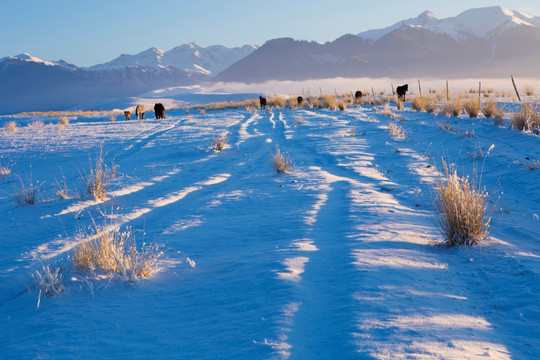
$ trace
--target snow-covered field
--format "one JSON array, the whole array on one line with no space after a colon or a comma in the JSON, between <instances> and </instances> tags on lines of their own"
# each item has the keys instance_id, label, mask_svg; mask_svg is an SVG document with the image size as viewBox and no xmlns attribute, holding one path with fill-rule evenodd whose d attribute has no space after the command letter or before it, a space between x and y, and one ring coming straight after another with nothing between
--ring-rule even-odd
<instances>
[{"instance_id":1,"label":"snow-covered field","mask_svg":"<svg viewBox=\"0 0 540 360\"><path fill-rule=\"evenodd\" d=\"M251 113L243 109L187 114L183 111L169 111L165 120L110 121L110 116L74 118L61 130L55 117L0 118L2 122L17 121L18 131L0 130L1 165L12 172L1 179L0 208L0 359L499 359L537 359L540 351L540 170L526 167L540 160L540 137L493 125L493 120L443 117L391 107L406 135L402 140L391 137L387 130L389 118L372 107L350 107L346 111L281 109ZM481 181L492 196L493 216L491 238L479 247L446 249L436 225L432 189L443 157L455 165L459 175L473 175L473 168L483 169ZM89 274L74 270L70 253L92 225L92 218L99 226L112 223L136 230L138 242L154 242L163 247L159 273L132 284L113 277L85 279ZM83 181L101 148L106 166L116 166L116 175L108 185L108 200L99 203L85 195ZM39 296L32 275L44 265L62 266L65 291L56 297ZM295 167L291 174L275 174L269 156L277 147L289 153ZM35 205L17 206L16 193L35 185L40 191ZM227 134L230 142L221 153L211 149L212 137ZM58 182L82 197L57 198ZM436 123L445 120L460 133L443 130ZM43 120L44 126L26 126L36 120Z\"/></svg>"}]
</instances>

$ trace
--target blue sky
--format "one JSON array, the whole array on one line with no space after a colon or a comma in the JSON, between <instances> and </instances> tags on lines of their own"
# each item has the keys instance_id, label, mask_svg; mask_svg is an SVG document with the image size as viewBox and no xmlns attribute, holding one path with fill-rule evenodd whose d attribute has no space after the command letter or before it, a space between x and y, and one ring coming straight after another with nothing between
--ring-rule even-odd
<instances>
[{"instance_id":1,"label":"blue sky","mask_svg":"<svg viewBox=\"0 0 540 360\"><path fill-rule=\"evenodd\" d=\"M424 0L270 0L263 1L253 0L228 1L218 0L59 0L0 0L0 57L16 55L25 52L46 60L64 60L79 66L89 66L109 61L122 54L134 54L154 46L167 51L178 45L194 42L202 46L223 45L231 47L246 44L262 45L265 41L280 37L290 37L301 40L330 41L348 33L358 33L366 30L385 27L407 18L415 17L425 10L430 10L439 18L455 16L466 9L491 6L500 6L540 16L540 0L454 0L446 1Z\"/></svg>"}]
</instances>

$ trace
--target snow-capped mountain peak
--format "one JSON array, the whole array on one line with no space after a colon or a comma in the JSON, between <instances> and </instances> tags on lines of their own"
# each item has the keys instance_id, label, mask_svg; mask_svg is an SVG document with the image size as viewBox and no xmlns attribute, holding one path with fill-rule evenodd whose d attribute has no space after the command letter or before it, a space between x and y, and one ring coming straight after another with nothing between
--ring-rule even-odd
<instances>
[{"instance_id":1,"label":"snow-capped mountain peak","mask_svg":"<svg viewBox=\"0 0 540 360\"><path fill-rule=\"evenodd\" d=\"M135 55L123 55L107 63L94 66L87 69L94 71L111 71L133 66L149 68L158 71L166 70L171 67L188 72L209 75L215 75L242 58L248 55L257 48L256 46L246 45L242 47L230 48L218 45L204 48L192 42L191 43L178 46L168 51L164 51L156 48L151 48Z\"/></svg>"},{"instance_id":2,"label":"snow-capped mountain peak","mask_svg":"<svg viewBox=\"0 0 540 360\"><path fill-rule=\"evenodd\" d=\"M516 11L511 10L498 6L493 7L480 8L468 10L456 16L442 19L437 18L433 13L426 11L414 18L404 20L386 28L381 29L371 30L358 34L358 36L372 41L376 41L391 32L402 28L411 27L421 27L433 32L449 35L460 43L471 36L486 39L496 36L508 29L519 26L525 26L540 27L540 18L535 16Z\"/></svg>"}]
</instances>

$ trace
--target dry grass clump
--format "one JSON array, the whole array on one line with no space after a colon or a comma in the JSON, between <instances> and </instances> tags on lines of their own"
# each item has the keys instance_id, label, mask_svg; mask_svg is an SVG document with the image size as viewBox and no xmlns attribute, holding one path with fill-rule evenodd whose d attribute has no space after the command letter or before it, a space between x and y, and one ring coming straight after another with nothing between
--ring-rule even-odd
<instances>
[{"instance_id":1,"label":"dry grass clump","mask_svg":"<svg viewBox=\"0 0 540 360\"><path fill-rule=\"evenodd\" d=\"M429 97L426 106L425 111L429 113L436 113L437 109L438 101L436 97Z\"/></svg>"},{"instance_id":2,"label":"dry grass clump","mask_svg":"<svg viewBox=\"0 0 540 360\"><path fill-rule=\"evenodd\" d=\"M17 130L17 123L14 121L8 121L10 122L6 122L6 123L3 128L4 128L5 131L9 131L12 132Z\"/></svg>"},{"instance_id":3,"label":"dry grass clump","mask_svg":"<svg viewBox=\"0 0 540 360\"><path fill-rule=\"evenodd\" d=\"M29 128L36 128L44 126L44 122L40 120L36 120L34 121L29 124L28 125Z\"/></svg>"},{"instance_id":4,"label":"dry grass clump","mask_svg":"<svg viewBox=\"0 0 540 360\"><path fill-rule=\"evenodd\" d=\"M445 115L452 116L456 117L460 115L462 110L462 106L461 99L459 98L455 98L450 102L446 103L445 105L441 107L441 113L442 111Z\"/></svg>"},{"instance_id":5,"label":"dry grass clump","mask_svg":"<svg viewBox=\"0 0 540 360\"><path fill-rule=\"evenodd\" d=\"M90 239L83 242L74 249L72 261L76 269L100 270L109 273L113 273L125 280L130 282L134 282L141 278L146 278L151 276L157 269L157 260L162 254L157 245L153 244L147 246L144 242L140 249L137 248L134 233L129 229L123 232L116 228L112 228L99 229L94 223L95 229L95 233Z\"/></svg>"},{"instance_id":6,"label":"dry grass clump","mask_svg":"<svg viewBox=\"0 0 540 360\"><path fill-rule=\"evenodd\" d=\"M116 121L116 117L113 116L109 118L110 123L111 122L115 122Z\"/></svg>"},{"instance_id":7,"label":"dry grass clump","mask_svg":"<svg viewBox=\"0 0 540 360\"><path fill-rule=\"evenodd\" d=\"M332 110L337 110L339 106L339 102L337 98L337 97L329 95L323 95L323 96L320 101L321 107L326 108L328 108Z\"/></svg>"},{"instance_id":8,"label":"dry grass clump","mask_svg":"<svg viewBox=\"0 0 540 360\"><path fill-rule=\"evenodd\" d=\"M415 95L411 103L411 108L416 111L425 111L428 103L428 97L419 95Z\"/></svg>"},{"instance_id":9,"label":"dry grass clump","mask_svg":"<svg viewBox=\"0 0 540 360\"><path fill-rule=\"evenodd\" d=\"M90 168L90 173L86 176L85 180L85 184L88 195L89 193L96 200L102 201L106 200L106 188L107 182L115 176L114 165L112 166L110 170L105 168L104 163L102 149L100 149L100 153L96 158L94 166Z\"/></svg>"},{"instance_id":10,"label":"dry grass clump","mask_svg":"<svg viewBox=\"0 0 540 360\"><path fill-rule=\"evenodd\" d=\"M436 194L435 203L438 227L443 235L448 246L465 245L473 245L483 241L487 238L489 231L489 224L491 220L491 214L487 214L488 194L480 189L480 184L471 183L467 177L458 177L456 170L450 170L445 162L444 165L444 177L439 178L435 190Z\"/></svg>"},{"instance_id":11,"label":"dry grass clump","mask_svg":"<svg viewBox=\"0 0 540 360\"><path fill-rule=\"evenodd\" d=\"M50 296L58 295L64 291L63 281L63 277L62 272L60 267L55 269L48 266L43 266L41 272L38 269L32 276L34 280L39 291L37 307L39 308L41 296L43 294Z\"/></svg>"},{"instance_id":12,"label":"dry grass clump","mask_svg":"<svg viewBox=\"0 0 540 360\"><path fill-rule=\"evenodd\" d=\"M528 96L533 96L534 94L534 88L531 86L526 86L525 93Z\"/></svg>"},{"instance_id":13,"label":"dry grass clump","mask_svg":"<svg viewBox=\"0 0 540 360\"><path fill-rule=\"evenodd\" d=\"M282 97L276 96L275 97L267 99L267 106L271 106L280 108L284 108L286 105L287 99Z\"/></svg>"},{"instance_id":14,"label":"dry grass clump","mask_svg":"<svg viewBox=\"0 0 540 360\"><path fill-rule=\"evenodd\" d=\"M477 99L469 99L464 103L463 107L465 111L466 111L470 118L477 118L479 114L481 109L481 105L479 100Z\"/></svg>"},{"instance_id":15,"label":"dry grass clump","mask_svg":"<svg viewBox=\"0 0 540 360\"><path fill-rule=\"evenodd\" d=\"M401 111L404 109L404 104L403 100L399 99L397 101L397 108L400 112Z\"/></svg>"},{"instance_id":16,"label":"dry grass clump","mask_svg":"<svg viewBox=\"0 0 540 360\"><path fill-rule=\"evenodd\" d=\"M16 192L16 201L19 206L30 205L35 205L37 197L39 193L39 187L31 185L31 180L29 180L30 185L26 186L21 178L19 178L20 182L20 186Z\"/></svg>"},{"instance_id":17,"label":"dry grass clump","mask_svg":"<svg viewBox=\"0 0 540 360\"><path fill-rule=\"evenodd\" d=\"M276 145L276 153L271 153L271 157L270 161L276 173L289 173L293 170L294 166L290 157L288 153L282 154L279 148L279 145Z\"/></svg>"},{"instance_id":18,"label":"dry grass clump","mask_svg":"<svg viewBox=\"0 0 540 360\"><path fill-rule=\"evenodd\" d=\"M482 112L483 114L486 118L490 118L494 117L497 110L497 105L495 101L491 99L486 103L485 103L483 107L482 108Z\"/></svg>"},{"instance_id":19,"label":"dry grass clump","mask_svg":"<svg viewBox=\"0 0 540 360\"><path fill-rule=\"evenodd\" d=\"M11 173L11 167L8 167L1 164L1 161L0 163L0 175L3 179Z\"/></svg>"},{"instance_id":20,"label":"dry grass clump","mask_svg":"<svg viewBox=\"0 0 540 360\"><path fill-rule=\"evenodd\" d=\"M396 122L390 121L388 124L388 130L390 134L392 137L401 138L405 138L405 133L403 130Z\"/></svg>"},{"instance_id":21,"label":"dry grass clump","mask_svg":"<svg viewBox=\"0 0 540 360\"><path fill-rule=\"evenodd\" d=\"M69 120L70 121L68 117L64 116L59 118L59 124L64 125L64 126L69 124Z\"/></svg>"},{"instance_id":22,"label":"dry grass clump","mask_svg":"<svg viewBox=\"0 0 540 360\"><path fill-rule=\"evenodd\" d=\"M511 121L511 127L523 131L530 131L540 126L540 115L537 109L530 104L525 104L521 106L521 110L519 113L515 113Z\"/></svg>"},{"instance_id":23,"label":"dry grass clump","mask_svg":"<svg viewBox=\"0 0 540 360\"><path fill-rule=\"evenodd\" d=\"M213 149L216 151L222 151L227 143L228 141L228 136L226 135L224 135L219 137L213 136Z\"/></svg>"},{"instance_id":24,"label":"dry grass clump","mask_svg":"<svg viewBox=\"0 0 540 360\"><path fill-rule=\"evenodd\" d=\"M304 121L302 116L299 116L295 117L295 118L293 122L293 126L298 126L302 125Z\"/></svg>"}]
</instances>

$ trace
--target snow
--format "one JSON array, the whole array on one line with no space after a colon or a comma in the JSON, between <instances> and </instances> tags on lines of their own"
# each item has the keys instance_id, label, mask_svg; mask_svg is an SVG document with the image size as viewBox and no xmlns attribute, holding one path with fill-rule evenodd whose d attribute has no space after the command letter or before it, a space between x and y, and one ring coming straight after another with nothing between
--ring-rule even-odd
<instances>
[{"instance_id":1,"label":"snow","mask_svg":"<svg viewBox=\"0 0 540 360\"><path fill-rule=\"evenodd\" d=\"M57 118L40 116L0 117L0 122L17 121L18 131L0 131L1 165L11 167L12 173L0 179L0 209L3 221L0 237L0 359L162 358L227 359L535 359L540 350L540 191L540 169L530 170L523 164L540 159L539 136L493 125L490 119L449 118L405 109L399 113L393 104L389 109L403 117L398 122L407 135L402 139L391 138L386 130L389 118L375 107L350 107L345 111L310 109L276 109L251 113L243 109L187 114L182 110L168 110L166 120L110 120L110 116L71 117L64 129L57 128ZM478 247L448 249L441 245L434 214L433 186L442 157L453 163L460 174L472 176L477 163L469 154L476 149L486 150L494 145L488 157L482 160L482 183L490 193L495 207L490 238ZM137 241L160 244L163 253L158 274L133 284L105 276L88 279L70 263L71 250L83 240L93 221L104 226L130 227L138 234ZM107 201L99 202L85 196L82 180L102 147L105 165L116 165L116 176L108 183ZM57 296L39 296L32 275L44 265L63 268L64 291ZM275 174L269 160L276 145L289 154L296 168L289 174ZM35 205L18 206L14 201L21 184L39 186L39 199ZM54 194L63 181L82 197L62 200ZM455 129L474 131L474 137L464 137L437 127L437 121L448 120ZM229 144L221 153L211 149L213 134L228 134ZM520 108L516 103L500 103L510 112ZM220 100L225 95L207 94L207 99ZM44 126L26 126L36 120L43 120Z\"/></svg>"},{"instance_id":2,"label":"snow","mask_svg":"<svg viewBox=\"0 0 540 360\"><path fill-rule=\"evenodd\" d=\"M133 55L124 54L112 61L87 68L86 70L107 72L133 66L147 67L156 71L173 67L189 72L193 72L213 76L247 55L254 51L258 47L251 45L245 45L241 47L229 48L218 45L211 46L204 48L194 43L191 43L178 46L168 51L164 51L154 47Z\"/></svg>"},{"instance_id":3,"label":"snow","mask_svg":"<svg viewBox=\"0 0 540 360\"><path fill-rule=\"evenodd\" d=\"M522 12L511 10L498 6L467 10L455 17L451 17L443 19L439 19L432 13L428 11L421 14L417 17L401 21L387 28L371 30L358 34L358 36L374 41L379 39L393 31L406 27L421 27L434 32L449 35L457 41L461 42L472 36L486 39L500 34L505 30L521 25L525 26L540 27L540 17L533 16Z\"/></svg>"}]
</instances>

